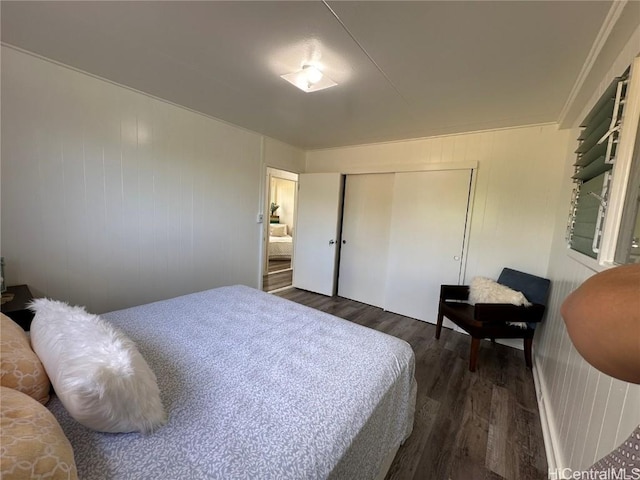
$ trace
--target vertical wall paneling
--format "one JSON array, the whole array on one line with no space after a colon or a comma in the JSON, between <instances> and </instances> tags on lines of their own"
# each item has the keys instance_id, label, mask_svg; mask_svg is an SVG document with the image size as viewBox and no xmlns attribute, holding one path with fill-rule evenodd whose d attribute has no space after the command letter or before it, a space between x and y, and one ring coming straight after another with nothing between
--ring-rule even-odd
<instances>
[{"instance_id":1,"label":"vertical wall paneling","mask_svg":"<svg viewBox=\"0 0 640 480\"><path fill-rule=\"evenodd\" d=\"M7 264L7 280L10 284L27 283L35 293L85 305L96 313L223 285L239 283L257 287L260 276L260 250L261 226L255 221L263 202L260 195L265 160L259 135L9 48L2 46L2 252ZM299 168L303 164L301 152L280 142L268 141L269 161Z\"/></svg>"},{"instance_id":2,"label":"vertical wall paneling","mask_svg":"<svg viewBox=\"0 0 640 480\"><path fill-rule=\"evenodd\" d=\"M305 151L268 137L264 137L264 161L267 167L275 168L294 173L300 173L304 172L305 162Z\"/></svg>"},{"instance_id":3,"label":"vertical wall paneling","mask_svg":"<svg viewBox=\"0 0 640 480\"><path fill-rule=\"evenodd\" d=\"M546 431L548 456L550 467L567 468L578 470L586 468L618 446L640 422L640 386L619 381L599 372L582 359L571 343L560 314L560 307L564 299L585 280L594 274L593 264L581 263L568 253L565 238L565 232L572 187L571 176L573 172L575 141L570 141L562 166L564 170L558 203L556 207L555 229L548 267L549 276L552 280L552 291L546 320L540 327L534 343L535 351L534 369L538 394L541 404L543 427ZM626 46L619 54L578 118L583 118L614 76L621 74L638 54L639 27ZM570 136L576 138L579 130L573 129Z\"/></svg>"},{"instance_id":4,"label":"vertical wall paneling","mask_svg":"<svg viewBox=\"0 0 640 480\"><path fill-rule=\"evenodd\" d=\"M313 151L307 152L307 172L374 172L383 167L419 170L426 166L476 162L478 166L470 228L469 248L466 266L466 281L478 275L496 278L504 265L545 276L553 235L555 212L563 169L557 166L564 159L571 133L560 131L553 125L544 125L397 142Z\"/></svg>"}]
</instances>

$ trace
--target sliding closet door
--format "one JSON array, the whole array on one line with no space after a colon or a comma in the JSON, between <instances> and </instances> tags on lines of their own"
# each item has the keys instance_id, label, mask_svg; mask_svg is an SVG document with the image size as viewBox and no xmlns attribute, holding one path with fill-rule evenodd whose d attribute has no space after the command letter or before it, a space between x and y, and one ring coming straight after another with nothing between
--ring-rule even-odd
<instances>
[{"instance_id":1,"label":"sliding closet door","mask_svg":"<svg viewBox=\"0 0 640 480\"><path fill-rule=\"evenodd\" d=\"M395 175L387 274L385 309L397 313L436 324L440 284L459 284L471 177L471 170L447 170L443 171L400 173Z\"/></svg>"},{"instance_id":2,"label":"sliding closet door","mask_svg":"<svg viewBox=\"0 0 640 480\"><path fill-rule=\"evenodd\" d=\"M384 308L385 290L387 271L387 260L394 179L394 174L347 175L345 188L342 240L338 286L338 295L368 304Z\"/></svg>"}]
</instances>

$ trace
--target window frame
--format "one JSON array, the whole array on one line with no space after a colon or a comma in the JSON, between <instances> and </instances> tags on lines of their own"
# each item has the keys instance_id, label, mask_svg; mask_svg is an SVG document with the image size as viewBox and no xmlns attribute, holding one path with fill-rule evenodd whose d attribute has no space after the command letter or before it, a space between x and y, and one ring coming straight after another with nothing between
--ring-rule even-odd
<instances>
[{"instance_id":1,"label":"window frame","mask_svg":"<svg viewBox=\"0 0 640 480\"><path fill-rule=\"evenodd\" d=\"M618 265L615 261L622 218L625 205L625 200L629 189L631 176L631 169L634 156L634 151L640 118L640 57L636 57L631 65L623 123L620 134L620 142L618 146L618 156L613 168L613 177L609 194L608 204L604 222L603 231L598 258L598 263L604 266L611 266Z\"/></svg>"},{"instance_id":2,"label":"window frame","mask_svg":"<svg viewBox=\"0 0 640 480\"><path fill-rule=\"evenodd\" d=\"M567 243L567 250L570 257L592 269L598 271L620 264L616 262L616 253L618 248L621 224L631 177L631 170L640 120L640 56L635 58L630 67L623 117L617 148L616 160L611 171L612 178L610 183L605 214L601 231L601 239L596 259L573 249L569 241ZM573 219L574 210L572 202L570 223Z\"/></svg>"}]
</instances>

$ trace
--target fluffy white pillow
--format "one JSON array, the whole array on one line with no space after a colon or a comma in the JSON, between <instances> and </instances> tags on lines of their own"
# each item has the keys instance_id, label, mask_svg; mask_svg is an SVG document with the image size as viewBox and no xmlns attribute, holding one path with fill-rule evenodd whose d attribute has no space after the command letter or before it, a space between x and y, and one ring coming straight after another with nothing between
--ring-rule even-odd
<instances>
[{"instance_id":1,"label":"fluffy white pillow","mask_svg":"<svg viewBox=\"0 0 640 480\"><path fill-rule=\"evenodd\" d=\"M513 290L490 279L482 277L473 278L469 287L469 303L473 304L480 303L506 303L521 306L530 306L531 304L521 292Z\"/></svg>"},{"instance_id":2,"label":"fluffy white pillow","mask_svg":"<svg viewBox=\"0 0 640 480\"><path fill-rule=\"evenodd\" d=\"M31 326L31 339L33 348L42 362L58 397L69 412L78 422L92 429L105 432L150 432L167 421L155 375L130 339L98 316L86 312L84 308L70 306L62 302L46 299L35 299L30 307L35 313Z\"/></svg>"}]
</instances>

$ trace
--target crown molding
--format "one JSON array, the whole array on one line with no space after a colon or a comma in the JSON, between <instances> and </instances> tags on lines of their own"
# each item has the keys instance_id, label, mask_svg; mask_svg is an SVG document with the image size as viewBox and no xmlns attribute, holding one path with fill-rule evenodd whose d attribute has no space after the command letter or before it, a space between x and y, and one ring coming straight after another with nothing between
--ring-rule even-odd
<instances>
[{"instance_id":1,"label":"crown molding","mask_svg":"<svg viewBox=\"0 0 640 480\"><path fill-rule=\"evenodd\" d=\"M573 87L559 115L558 122L559 125L564 125L566 118L585 82L590 74L595 63L628 2L628 0L614 0L609 11L585 61Z\"/></svg>"}]
</instances>

